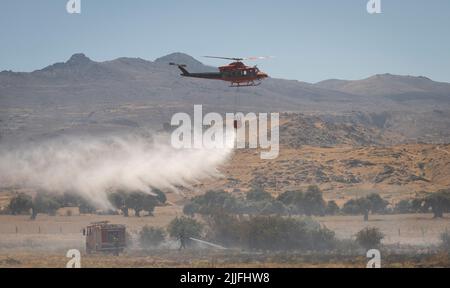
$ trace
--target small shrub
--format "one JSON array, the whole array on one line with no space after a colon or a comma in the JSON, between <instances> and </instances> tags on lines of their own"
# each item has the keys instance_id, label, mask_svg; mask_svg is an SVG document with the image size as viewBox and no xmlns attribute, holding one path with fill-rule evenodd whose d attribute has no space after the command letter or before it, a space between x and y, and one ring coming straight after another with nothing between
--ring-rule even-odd
<instances>
[{"instance_id":1,"label":"small shrub","mask_svg":"<svg viewBox=\"0 0 450 288\"><path fill-rule=\"evenodd\" d=\"M166 234L164 230L165 229L146 226L144 226L140 232L139 235L139 242L143 248L156 247L160 245L164 240L166 235Z\"/></svg>"},{"instance_id":2,"label":"small shrub","mask_svg":"<svg viewBox=\"0 0 450 288\"><path fill-rule=\"evenodd\" d=\"M379 247L381 243L381 241L384 237L384 235L378 228L374 227L367 227L359 231L356 235L356 242L361 246L366 249L370 249Z\"/></svg>"},{"instance_id":3,"label":"small shrub","mask_svg":"<svg viewBox=\"0 0 450 288\"><path fill-rule=\"evenodd\" d=\"M171 221L168 227L169 236L177 238L184 237L182 238L188 239L191 237L198 238L201 234L203 229L203 225L199 222L192 218L186 217L178 217Z\"/></svg>"}]
</instances>

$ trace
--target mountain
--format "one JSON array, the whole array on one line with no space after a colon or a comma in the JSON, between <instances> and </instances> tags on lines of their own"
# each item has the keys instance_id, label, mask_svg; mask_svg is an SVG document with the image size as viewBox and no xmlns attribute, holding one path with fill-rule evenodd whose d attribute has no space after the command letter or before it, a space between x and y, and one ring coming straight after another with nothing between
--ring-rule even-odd
<instances>
[{"instance_id":1,"label":"mountain","mask_svg":"<svg viewBox=\"0 0 450 288\"><path fill-rule=\"evenodd\" d=\"M205 65L191 56L188 55L183 53L176 52L156 59L154 63L160 63L165 64L174 63L187 65L187 66L191 70L197 72L216 72L219 70L215 67Z\"/></svg>"},{"instance_id":2,"label":"mountain","mask_svg":"<svg viewBox=\"0 0 450 288\"><path fill-rule=\"evenodd\" d=\"M361 80L351 81L332 79L323 81L315 84L316 87L339 91L356 95L383 96L397 101L418 100L434 100L448 102L450 101L450 83L445 83L435 82L428 78L421 76L417 77L413 76L403 76L387 74L383 74L381 75L377 75Z\"/></svg>"},{"instance_id":3,"label":"mountain","mask_svg":"<svg viewBox=\"0 0 450 288\"><path fill-rule=\"evenodd\" d=\"M27 73L6 71L0 72L0 139L48 137L69 133L96 133L146 127L160 128L163 123L169 122L172 115L178 112L193 113L193 104L202 104L205 112L289 112L326 115L329 121L336 121L373 126L378 129L411 130L405 139L416 138L440 141L447 139L450 104L449 84L435 82L424 77L377 75L360 81L329 80L314 84L299 81L268 78L259 87L230 88L226 82L181 77L178 68L167 64L173 62L187 65L187 69L194 72L214 71L218 68L205 65L187 54L175 53L150 61L139 58L122 58L101 62L94 61L81 52L69 58L66 62L53 64L42 69ZM420 120L420 128L411 129L410 124ZM351 111L356 111L368 116L360 117ZM350 117L339 116L350 112Z\"/></svg>"}]
</instances>

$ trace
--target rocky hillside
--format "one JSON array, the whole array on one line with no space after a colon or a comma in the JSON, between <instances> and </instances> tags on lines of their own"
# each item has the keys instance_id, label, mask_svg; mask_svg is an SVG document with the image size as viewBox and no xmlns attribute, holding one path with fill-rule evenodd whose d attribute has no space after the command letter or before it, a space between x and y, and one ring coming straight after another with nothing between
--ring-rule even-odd
<instances>
[{"instance_id":1,"label":"rocky hillside","mask_svg":"<svg viewBox=\"0 0 450 288\"><path fill-rule=\"evenodd\" d=\"M278 158L270 161L260 159L257 151L247 150L236 150L231 162L220 169L224 174L224 178L219 180L198 185L198 192L202 193L207 190L224 187L232 193L243 193L255 185L264 187L275 195L287 190L304 188L310 185L317 185L324 190L326 198L336 200L341 203L349 198L362 196L366 194L376 192L395 202L415 195L424 191L431 192L450 187L450 145L411 144L386 147L318 147L306 146L299 148L282 148Z\"/></svg>"}]
</instances>

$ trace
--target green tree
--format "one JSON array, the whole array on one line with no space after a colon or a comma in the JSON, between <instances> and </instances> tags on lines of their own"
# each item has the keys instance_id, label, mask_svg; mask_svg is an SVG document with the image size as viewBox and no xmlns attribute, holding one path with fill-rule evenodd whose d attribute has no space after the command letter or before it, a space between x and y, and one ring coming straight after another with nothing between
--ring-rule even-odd
<instances>
[{"instance_id":1,"label":"green tree","mask_svg":"<svg viewBox=\"0 0 450 288\"><path fill-rule=\"evenodd\" d=\"M56 196L56 200L59 204L60 202L61 207L79 207L80 213L86 214L95 213L96 209L89 201L72 191L69 192L63 193L62 195Z\"/></svg>"},{"instance_id":2,"label":"green tree","mask_svg":"<svg viewBox=\"0 0 450 288\"><path fill-rule=\"evenodd\" d=\"M155 195L156 193L156 199L161 205L166 203L167 199L166 194L162 191L158 189L152 189L152 191Z\"/></svg>"},{"instance_id":3,"label":"green tree","mask_svg":"<svg viewBox=\"0 0 450 288\"><path fill-rule=\"evenodd\" d=\"M335 201L331 200L332 201L328 201L327 204L325 212L328 215L337 215L339 213L340 209L338 205L337 205Z\"/></svg>"},{"instance_id":4,"label":"green tree","mask_svg":"<svg viewBox=\"0 0 450 288\"><path fill-rule=\"evenodd\" d=\"M286 205L290 205L293 204L299 200L296 199L302 199L303 197L303 192L299 190L290 190L284 192L277 197L277 200L280 201Z\"/></svg>"},{"instance_id":5,"label":"green tree","mask_svg":"<svg viewBox=\"0 0 450 288\"><path fill-rule=\"evenodd\" d=\"M191 199L189 203L188 202L189 206L186 211L191 214L197 213L203 215L208 215L228 213L232 213L236 212L235 210L237 201L235 197L228 193L222 190L216 191L209 191L202 195L197 196Z\"/></svg>"},{"instance_id":6,"label":"green tree","mask_svg":"<svg viewBox=\"0 0 450 288\"><path fill-rule=\"evenodd\" d=\"M446 189L433 193L432 193L423 200L423 206L427 209L431 209L434 215L434 218L443 218L444 214L445 213L450 211L450 189Z\"/></svg>"},{"instance_id":7,"label":"green tree","mask_svg":"<svg viewBox=\"0 0 450 288\"><path fill-rule=\"evenodd\" d=\"M314 215L319 215L323 216L325 213L326 204L323 198L323 196L322 191L317 187L319 186L309 186L307 190L304 194L303 199L304 204L303 205L305 213L307 216Z\"/></svg>"},{"instance_id":8,"label":"green tree","mask_svg":"<svg viewBox=\"0 0 450 288\"><path fill-rule=\"evenodd\" d=\"M194 238L198 238L201 236L203 229L203 225L199 222L192 218L181 216L183 217L178 217L174 219L169 223L168 227L168 231L170 236L178 239L182 238L189 242L189 238L193 237Z\"/></svg>"},{"instance_id":9,"label":"green tree","mask_svg":"<svg viewBox=\"0 0 450 288\"><path fill-rule=\"evenodd\" d=\"M135 212L135 216L139 218L141 210L142 211L146 211L151 215L153 215L154 208L158 205L158 202L155 196L140 192L131 192L125 200L125 205L129 208L133 209Z\"/></svg>"},{"instance_id":10,"label":"green tree","mask_svg":"<svg viewBox=\"0 0 450 288\"><path fill-rule=\"evenodd\" d=\"M370 209L372 213L385 213L386 209L387 205L388 207L389 202L383 199L379 194L373 193L366 197L367 199L370 203Z\"/></svg>"},{"instance_id":11,"label":"green tree","mask_svg":"<svg viewBox=\"0 0 450 288\"><path fill-rule=\"evenodd\" d=\"M125 192L121 191L117 191L112 193L111 192L108 196L108 199L111 204L117 209L121 210L123 215L126 217L128 217L129 216L127 204L126 206L126 200L128 196Z\"/></svg>"},{"instance_id":12,"label":"green tree","mask_svg":"<svg viewBox=\"0 0 450 288\"><path fill-rule=\"evenodd\" d=\"M8 208L11 212L14 215L26 213L29 213L33 206L32 197L28 195L23 193L19 193L11 199Z\"/></svg>"},{"instance_id":13,"label":"green tree","mask_svg":"<svg viewBox=\"0 0 450 288\"><path fill-rule=\"evenodd\" d=\"M48 195L44 193L39 193L35 198L33 201L32 210L32 214L31 218L36 219L37 214L40 213L45 213L51 215L55 215L57 210L62 207L61 206L61 205L54 196Z\"/></svg>"},{"instance_id":14,"label":"green tree","mask_svg":"<svg viewBox=\"0 0 450 288\"><path fill-rule=\"evenodd\" d=\"M376 213L381 213L385 212L388 202L380 197L379 195L374 193L369 195L365 197L355 199L351 199L344 204L342 211L346 214L356 215L360 214L364 214L364 221L369 221L369 212Z\"/></svg>"},{"instance_id":15,"label":"green tree","mask_svg":"<svg viewBox=\"0 0 450 288\"><path fill-rule=\"evenodd\" d=\"M191 202L189 202L185 204L183 208L183 212L184 214L192 217L199 211L200 211L200 207L197 203Z\"/></svg>"}]
</instances>

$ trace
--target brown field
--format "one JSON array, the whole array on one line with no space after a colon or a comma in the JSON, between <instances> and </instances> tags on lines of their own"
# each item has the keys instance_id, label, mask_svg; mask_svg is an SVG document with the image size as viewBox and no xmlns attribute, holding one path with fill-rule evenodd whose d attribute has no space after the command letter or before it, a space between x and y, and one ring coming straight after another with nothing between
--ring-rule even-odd
<instances>
[{"instance_id":1,"label":"brown field","mask_svg":"<svg viewBox=\"0 0 450 288\"><path fill-rule=\"evenodd\" d=\"M188 249L180 252L175 250L161 251L146 251L126 252L120 256L102 255L81 255L81 264L82 268L365 268L368 260L364 255L363 251L355 255L280 253L253 254L236 251L219 252L208 250L203 251ZM38 251L33 253L27 252L19 252L12 255L0 253L0 267L27 268L41 267L48 268L64 268L69 259L65 257L64 252L58 253L47 253ZM397 254L387 253L382 255L382 268L445 268L450 266L450 258L447 253L414 254L401 255Z\"/></svg>"},{"instance_id":2,"label":"brown field","mask_svg":"<svg viewBox=\"0 0 450 288\"><path fill-rule=\"evenodd\" d=\"M366 260L363 250L351 255L328 254L270 253L251 253L234 249L230 249L224 252L207 249L191 249L181 252L177 250L177 243L172 241L159 250L143 251L138 246L132 246L120 257L105 255L84 255L84 238L81 232L83 227L91 222L108 220L114 223L126 224L128 231L135 236L144 225L165 227L176 215L182 215L179 206L158 207L154 217L134 217L89 215L75 216L55 216L39 215L36 221L29 220L29 216L0 216L0 267L64 267L68 259L64 256L68 249L79 249L82 253L82 267L364 267ZM362 222L362 216L337 216L315 218L321 223L335 232L338 238L351 239L357 231L366 226L378 226L386 236L383 242L390 250L386 265L392 267L414 267L422 265L422 267L450 267L448 256L431 253L439 243L439 234L450 228L449 214L445 219L433 220L431 214L418 214L416 215L371 215L369 223ZM406 254L398 255L392 252L392 247L399 247L398 252L402 246Z\"/></svg>"}]
</instances>

